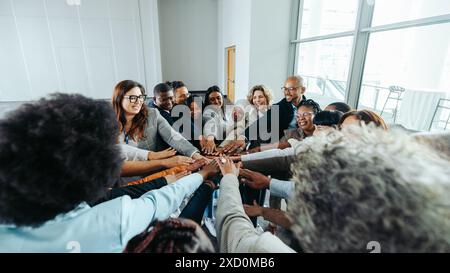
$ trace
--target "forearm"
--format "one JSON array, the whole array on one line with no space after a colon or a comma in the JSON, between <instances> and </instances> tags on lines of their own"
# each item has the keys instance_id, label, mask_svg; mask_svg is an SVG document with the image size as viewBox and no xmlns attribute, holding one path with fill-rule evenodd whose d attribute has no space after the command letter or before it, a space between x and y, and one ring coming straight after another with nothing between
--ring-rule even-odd
<instances>
[{"instance_id":1,"label":"forearm","mask_svg":"<svg viewBox=\"0 0 450 273\"><path fill-rule=\"evenodd\" d=\"M158 132L162 139L170 146L180 153L185 156L192 157L198 150L178 132L174 130L166 120L159 114L157 118L158 128Z\"/></svg>"},{"instance_id":2,"label":"forearm","mask_svg":"<svg viewBox=\"0 0 450 273\"><path fill-rule=\"evenodd\" d=\"M152 160L150 161L125 161L123 165L122 164L121 176L136 176L150 174L148 173L158 171L165 168L166 168L165 161L166 160Z\"/></svg>"},{"instance_id":3,"label":"forearm","mask_svg":"<svg viewBox=\"0 0 450 273\"><path fill-rule=\"evenodd\" d=\"M235 252L239 247L243 240L256 240L257 235L251 221L245 213L240 196L239 188L239 183L236 176L228 174L221 179L220 192L216 214L216 228L221 252Z\"/></svg>"},{"instance_id":4,"label":"forearm","mask_svg":"<svg viewBox=\"0 0 450 273\"><path fill-rule=\"evenodd\" d=\"M291 223L283 211L275 209L269 208L264 208L266 207L262 208L262 214L261 216L266 220L282 227L286 229L290 228L292 224Z\"/></svg>"},{"instance_id":5,"label":"forearm","mask_svg":"<svg viewBox=\"0 0 450 273\"><path fill-rule=\"evenodd\" d=\"M128 161L143 161L148 160L149 151L135 147L125 144L119 144L119 146L121 150L122 156Z\"/></svg>"},{"instance_id":6,"label":"forearm","mask_svg":"<svg viewBox=\"0 0 450 273\"><path fill-rule=\"evenodd\" d=\"M291 147L290 143L287 141L281 141L278 143L278 147L276 148L281 149L285 149Z\"/></svg>"},{"instance_id":7,"label":"forearm","mask_svg":"<svg viewBox=\"0 0 450 273\"><path fill-rule=\"evenodd\" d=\"M127 203L122 206L122 237L124 244L135 235L143 231L152 221L166 219L180 206L183 199L194 192L199 187L203 181L203 177L197 174L193 174L182 178L177 182L159 189L150 191L144 194L139 198L131 200L127 199L128 198L122 199Z\"/></svg>"},{"instance_id":8,"label":"forearm","mask_svg":"<svg viewBox=\"0 0 450 273\"><path fill-rule=\"evenodd\" d=\"M264 173L279 172L289 172L291 163L292 163L296 160L295 154L291 156L281 156L269 158L255 160L249 161L242 161L242 166L243 168Z\"/></svg>"},{"instance_id":9,"label":"forearm","mask_svg":"<svg viewBox=\"0 0 450 273\"><path fill-rule=\"evenodd\" d=\"M290 199L290 195L294 192L295 188L295 182L293 181L288 181L280 180L272 178L270 181L270 193L271 195L289 200Z\"/></svg>"},{"instance_id":10,"label":"forearm","mask_svg":"<svg viewBox=\"0 0 450 273\"><path fill-rule=\"evenodd\" d=\"M124 187L114 188L109 191L104 199L104 201L110 200L124 195L128 195L129 196L133 199L141 197L144 194L152 190L155 190L167 185L167 180L163 177L161 177L154 180L152 180L148 182L136 185L126 186Z\"/></svg>"}]
</instances>

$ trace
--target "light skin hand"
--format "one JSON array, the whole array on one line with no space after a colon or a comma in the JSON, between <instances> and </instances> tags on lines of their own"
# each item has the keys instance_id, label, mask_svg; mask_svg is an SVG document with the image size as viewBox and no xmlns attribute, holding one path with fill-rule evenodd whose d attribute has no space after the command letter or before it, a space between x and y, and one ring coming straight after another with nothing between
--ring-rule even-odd
<instances>
[{"instance_id":1,"label":"light skin hand","mask_svg":"<svg viewBox=\"0 0 450 273\"><path fill-rule=\"evenodd\" d=\"M239 175L239 170L233 162L229 157L223 157L219 158L215 158L215 160L219 166L220 170L223 176L224 175L229 174L233 174L237 176Z\"/></svg>"},{"instance_id":2,"label":"light skin hand","mask_svg":"<svg viewBox=\"0 0 450 273\"><path fill-rule=\"evenodd\" d=\"M210 163L211 159L208 158L204 156L199 153L195 153L192 157L193 159L197 161L198 160L203 160L207 162L205 163Z\"/></svg>"},{"instance_id":3,"label":"light skin hand","mask_svg":"<svg viewBox=\"0 0 450 273\"><path fill-rule=\"evenodd\" d=\"M224 147L223 152L225 154L230 155L235 154L237 150L243 148L245 145L245 141L243 140L236 140L232 142Z\"/></svg>"},{"instance_id":4,"label":"light skin hand","mask_svg":"<svg viewBox=\"0 0 450 273\"><path fill-rule=\"evenodd\" d=\"M207 155L211 155L216 152L216 147L213 136L208 136L210 137L202 137L200 143L200 144L202 148L202 152Z\"/></svg>"},{"instance_id":5,"label":"light skin hand","mask_svg":"<svg viewBox=\"0 0 450 273\"><path fill-rule=\"evenodd\" d=\"M165 159L173 156L178 152L172 148L168 148L168 149L159 152L155 152L151 151L148 153L148 160L152 160Z\"/></svg>"},{"instance_id":6,"label":"light skin hand","mask_svg":"<svg viewBox=\"0 0 450 273\"><path fill-rule=\"evenodd\" d=\"M192 158L191 158L184 156L176 156L166 159L163 160L164 165L166 168L170 168L182 165L189 165L195 162L194 161Z\"/></svg>"},{"instance_id":7,"label":"light skin hand","mask_svg":"<svg viewBox=\"0 0 450 273\"><path fill-rule=\"evenodd\" d=\"M176 174L174 174L164 176L168 184L171 184L176 182L183 177L187 176L188 175L192 172L184 171Z\"/></svg>"}]
</instances>

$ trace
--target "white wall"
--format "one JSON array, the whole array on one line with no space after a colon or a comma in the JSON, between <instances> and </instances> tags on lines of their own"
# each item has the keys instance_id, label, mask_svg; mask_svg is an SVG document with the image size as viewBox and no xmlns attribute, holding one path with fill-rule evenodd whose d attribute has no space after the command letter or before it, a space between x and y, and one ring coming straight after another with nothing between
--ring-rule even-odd
<instances>
[{"instance_id":1,"label":"white wall","mask_svg":"<svg viewBox=\"0 0 450 273\"><path fill-rule=\"evenodd\" d=\"M167 81L180 80L184 81L190 90L205 90L210 86L218 83L218 57L218 37L217 33L218 25L218 4L217 0L158 0L161 48L162 70L163 81Z\"/></svg>"},{"instance_id":2,"label":"white wall","mask_svg":"<svg viewBox=\"0 0 450 273\"><path fill-rule=\"evenodd\" d=\"M218 68L219 86L225 91L226 86L225 83L226 52L225 48L234 45L236 46L235 88L235 96L236 100L245 99L247 93L249 89L250 61L250 46L251 28L252 6L252 0L219 0L219 15L218 19L219 23L218 27L219 45L219 59Z\"/></svg>"},{"instance_id":3,"label":"white wall","mask_svg":"<svg viewBox=\"0 0 450 273\"><path fill-rule=\"evenodd\" d=\"M280 89L286 79L288 71L288 63L290 27L292 0L254 0L252 4L250 51L249 76L249 87L253 86L257 84L263 84L270 88L274 96L274 101L277 101L284 96Z\"/></svg>"},{"instance_id":4,"label":"white wall","mask_svg":"<svg viewBox=\"0 0 450 273\"><path fill-rule=\"evenodd\" d=\"M235 91L236 99L245 99L247 93L251 86L258 84L263 84L270 87L276 99L284 97L280 90L287 76L291 11L292 0L219 0L219 74L220 84L225 90L226 47L236 45L236 68Z\"/></svg>"},{"instance_id":5,"label":"white wall","mask_svg":"<svg viewBox=\"0 0 450 273\"><path fill-rule=\"evenodd\" d=\"M159 40L156 0L97 0L81 1L81 6L69 6L64 0L0 0L0 101L23 101L34 100L53 92L77 92L95 98L110 98L115 84L122 79L134 79L143 83L152 84L160 79Z\"/></svg>"}]
</instances>

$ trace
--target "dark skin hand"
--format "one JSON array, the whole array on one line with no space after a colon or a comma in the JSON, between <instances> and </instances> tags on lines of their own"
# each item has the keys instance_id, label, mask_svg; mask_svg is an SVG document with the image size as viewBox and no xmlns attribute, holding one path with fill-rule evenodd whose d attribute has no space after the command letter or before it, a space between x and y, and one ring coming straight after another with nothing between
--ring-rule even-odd
<instances>
[{"instance_id":1,"label":"dark skin hand","mask_svg":"<svg viewBox=\"0 0 450 273\"><path fill-rule=\"evenodd\" d=\"M258 172L256 172L246 169L241 169L239 175L241 177L240 182L248 186L253 189L265 189L269 187L270 185L270 178Z\"/></svg>"},{"instance_id":2,"label":"dark skin hand","mask_svg":"<svg viewBox=\"0 0 450 273\"><path fill-rule=\"evenodd\" d=\"M198 173L203 176L204 180L208 179L207 178L219 173L220 170L218 165L216 161L214 160L212 160L212 161L203 167Z\"/></svg>"}]
</instances>

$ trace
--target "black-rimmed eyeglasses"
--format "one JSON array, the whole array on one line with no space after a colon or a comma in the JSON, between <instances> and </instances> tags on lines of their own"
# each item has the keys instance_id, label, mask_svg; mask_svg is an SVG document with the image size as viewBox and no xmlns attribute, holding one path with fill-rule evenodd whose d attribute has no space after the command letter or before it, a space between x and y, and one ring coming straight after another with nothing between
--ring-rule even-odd
<instances>
[{"instance_id":1,"label":"black-rimmed eyeglasses","mask_svg":"<svg viewBox=\"0 0 450 273\"><path fill-rule=\"evenodd\" d=\"M131 103L136 103L139 99L139 101L144 102L146 100L147 96L148 95L138 95L140 96L135 95L132 95L128 96L124 96L124 98L127 98L130 102Z\"/></svg>"},{"instance_id":2,"label":"black-rimmed eyeglasses","mask_svg":"<svg viewBox=\"0 0 450 273\"><path fill-rule=\"evenodd\" d=\"M290 91L288 92L293 91L299 88L300 87L302 86L298 86L296 87L281 87L281 90L284 91Z\"/></svg>"}]
</instances>

